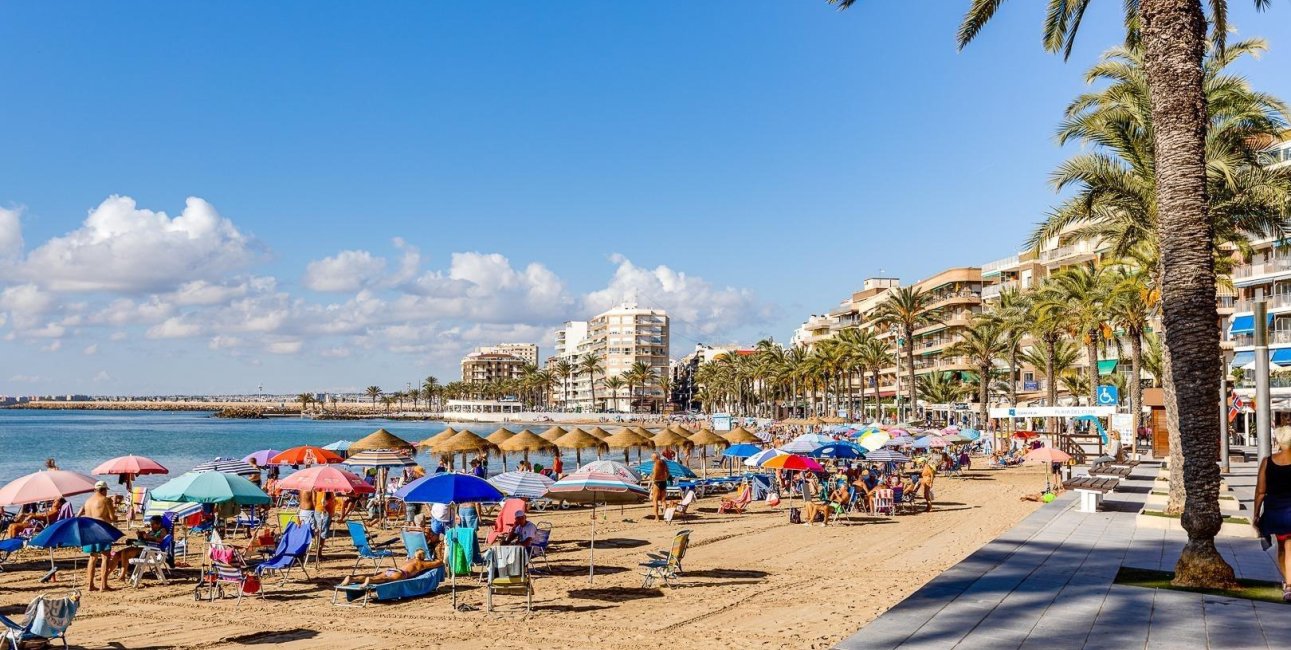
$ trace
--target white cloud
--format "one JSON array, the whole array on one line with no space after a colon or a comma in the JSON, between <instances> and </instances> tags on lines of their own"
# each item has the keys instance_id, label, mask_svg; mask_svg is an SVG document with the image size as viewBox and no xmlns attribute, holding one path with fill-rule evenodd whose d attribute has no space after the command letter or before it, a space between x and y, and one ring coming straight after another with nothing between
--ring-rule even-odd
<instances>
[{"instance_id":1,"label":"white cloud","mask_svg":"<svg viewBox=\"0 0 1291 650\"><path fill-rule=\"evenodd\" d=\"M96 383L100 383L110 381L112 378L108 372L104 370L100 370L93 377L92 381Z\"/></svg>"},{"instance_id":2,"label":"white cloud","mask_svg":"<svg viewBox=\"0 0 1291 650\"><path fill-rule=\"evenodd\" d=\"M298 340L271 341L266 347L267 351L273 354L280 354L287 355L299 353L303 347L303 341Z\"/></svg>"},{"instance_id":3,"label":"white cloud","mask_svg":"<svg viewBox=\"0 0 1291 650\"><path fill-rule=\"evenodd\" d=\"M154 339L184 338L196 336L201 333L201 327L195 323L189 322L183 317L171 317L160 323L149 328L145 334L147 338Z\"/></svg>"},{"instance_id":4,"label":"white cloud","mask_svg":"<svg viewBox=\"0 0 1291 650\"><path fill-rule=\"evenodd\" d=\"M334 256L310 262L307 266L303 281L304 286L312 290L322 292L353 292L365 287L380 279L386 267L386 260L363 250L345 250Z\"/></svg>"},{"instance_id":5,"label":"white cloud","mask_svg":"<svg viewBox=\"0 0 1291 650\"><path fill-rule=\"evenodd\" d=\"M16 374L9 377L9 382L24 383L38 383L44 380L42 377L34 375Z\"/></svg>"},{"instance_id":6,"label":"white cloud","mask_svg":"<svg viewBox=\"0 0 1291 650\"><path fill-rule=\"evenodd\" d=\"M55 340L40 348L44 351L49 352L55 352L61 349L62 345L62 340Z\"/></svg>"},{"instance_id":7,"label":"white cloud","mask_svg":"<svg viewBox=\"0 0 1291 650\"><path fill-rule=\"evenodd\" d=\"M172 219L165 213L138 208L133 198L113 195L89 213L81 228L50 240L33 250L19 266L19 275L54 291L104 291L134 293L171 290L187 282L201 280L216 281L227 273L244 268L257 258L256 245L227 219L221 217L212 205L200 198L189 197L182 213Z\"/></svg>"},{"instance_id":8,"label":"white cloud","mask_svg":"<svg viewBox=\"0 0 1291 650\"><path fill-rule=\"evenodd\" d=\"M5 288L0 294L0 312L7 313L15 330L29 330L37 328L57 308L57 300L55 296L43 291L34 284L24 284Z\"/></svg>"},{"instance_id":9,"label":"white cloud","mask_svg":"<svg viewBox=\"0 0 1291 650\"><path fill-rule=\"evenodd\" d=\"M20 256L23 248L23 241L20 214L19 210L0 208L0 261Z\"/></svg>"},{"instance_id":10,"label":"white cloud","mask_svg":"<svg viewBox=\"0 0 1291 650\"><path fill-rule=\"evenodd\" d=\"M211 338L207 346L212 350L220 350L237 348L243 345L242 339L232 336L218 335Z\"/></svg>"},{"instance_id":11,"label":"white cloud","mask_svg":"<svg viewBox=\"0 0 1291 650\"><path fill-rule=\"evenodd\" d=\"M122 341L126 340L129 336L127 332L121 331L116 331L109 336L109 340L114 342L118 341Z\"/></svg>"},{"instance_id":12,"label":"white cloud","mask_svg":"<svg viewBox=\"0 0 1291 650\"><path fill-rule=\"evenodd\" d=\"M324 349L319 352L319 356L326 358L332 358L336 359L343 358L348 358L351 354L351 349L347 347L339 346Z\"/></svg>"},{"instance_id":13,"label":"white cloud","mask_svg":"<svg viewBox=\"0 0 1291 650\"><path fill-rule=\"evenodd\" d=\"M98 350L98 344L90 344L83 349L82 353L87 356L91 356L97 354Z\"/></svg>"},{"instance_id":14,"label":"white cloud","mask_svg":"<svg viewBox=\"0 0 1291 650\"><path fill-rule=\"evenodd\" d=\"M197 280L181 284L172 294L175 304L187 306L192 305L215 305L246 295L248 291L248 283L228 284L213 283L205 280ZM272 278L261 279L272 283Z\"/></svg>"}]
</instances>

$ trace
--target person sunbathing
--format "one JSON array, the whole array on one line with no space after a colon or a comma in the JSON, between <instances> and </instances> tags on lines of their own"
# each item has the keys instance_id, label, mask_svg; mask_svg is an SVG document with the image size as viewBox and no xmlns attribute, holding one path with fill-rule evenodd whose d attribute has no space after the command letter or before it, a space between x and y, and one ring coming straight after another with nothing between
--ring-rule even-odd
<instances>
[{"instance_id":1,"label":"person sunbathing","mask_svg":"<svg viewBox=\"0 0 1291 650\"><path fill-rule=\"evenodd\" d=\"M363 587L413 578L433 569L443 567L443 562L437 559L433 560L425 560L425 550L418 549L412 558L408 559L404 564L396 568L389 568L362 578L362 582L358 583ZM360 576L347 577L340 583L343 587L354 583L358 580Z\"/></svg>"},{"instance_id":2,"label":"person sunbathing","mask_svg":"<svg viewBox=\"0 0 1291 650\"><path fill-rule=\"evenodd\" d=\"M18 516L6 531L8 538L13 538L19 535L22 531L38 522L42 525L48 525L58 519L64 506L67 502L64 498L60 497L50 505L46 511L28 513Z\"/></svg>"}]
</instances>

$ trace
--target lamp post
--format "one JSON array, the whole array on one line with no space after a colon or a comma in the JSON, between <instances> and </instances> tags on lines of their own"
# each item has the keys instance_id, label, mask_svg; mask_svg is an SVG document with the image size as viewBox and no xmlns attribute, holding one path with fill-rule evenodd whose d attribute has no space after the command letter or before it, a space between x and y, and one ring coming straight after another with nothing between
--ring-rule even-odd
<instances>
[{"instance_id":1,"label":"lamp post","mask_svg":"<svg viewBox=\"0 0 1291 650\"><path fill-rule=\"evenodd\" d=\"M1228 372L1233 354L1228 350L1222 350L1221 357L1220 397L1219 403L1220 449L1220 466L1222 474L1230 472L1229 441L1228 395L1229 391L1228 380Z\"/></svg>"},{"instance_id":2,"label":"lamp post","mask_svg":"<svg viewBox=\"0 0 1291 650\"><path fill-rule=\"evenodd\" d=\"M1256 397L1255 401L1258 456L1261 461L1271 455L1270 417L1271 413L1270 394L1270 361L1268 347L1267 316L1267 303L1263 300L1258 300L1254 306L1254 324Z\"/></svg>"},{"instance_id":3,"label":"lamp post","mask_svg":"<svg viewBox=\"0 0 1291 650\"><path fill-rule=\"evenodd\" d=\"M901 388L901 367L900 340L898 336L898 328L896 324L892 324L888 330L891 335L894 343L894 353L896 373L895 374L895 393L894 397L895 413L895 419L898 424L903 421L902 415Z\"/></svg>"}]
</instances>

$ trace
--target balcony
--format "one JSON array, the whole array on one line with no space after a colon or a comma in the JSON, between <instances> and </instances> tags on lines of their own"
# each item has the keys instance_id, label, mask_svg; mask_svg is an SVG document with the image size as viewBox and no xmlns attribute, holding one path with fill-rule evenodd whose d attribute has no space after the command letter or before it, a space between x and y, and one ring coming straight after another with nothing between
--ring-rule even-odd
<instances>
[{"instance_id":1,"label":"balcony","mask_svg":"<svg viewBox=\"0 0 1291 650\"><path fill-rule=\"evenodd\" d=\"M1020 288L1020 282L1016 280L1011 280L1002 283L986 286L982 288L981 298L984 300L989 300L997 298L1006 290Z\"/></svg>"},{"instance_id":2,"label":"balcony","mask_svg":"<svg viewBox=\"0 0 1291 650\"><path fill-rule=\"evenodd\" d=\"M1291 257L1277 257L1260 263L1244 264L1234 269L1232 275L1235 280L1251 278L1257 276L1287 271L1291 271Z\"/></svg>"},{"instance_id":3,"label":"balcony","mask_svg":"<svg viewBox=\"0 0 1291 650\"><path fill-rule=\"evenodd\" d=\"M967 289L963 289L958 291L935 294L929 298L930 302L928 309L934 309L947 304L955 302L962 302L979 303L982 297L980 293Z\"/></svg>"},{"instance_id":4,"label":"balcony","mask_svg":"<svg viewBox=\"0 0 1291 650\"><path fill-rule=\"evenodd\" d=\"M1279 295L1266 296L1264 299L1268 309L1275 309L1287 307L1291 307L1291 294L1277 294ZM1244 299L1236 301L1235 308L1236 312L1253 312L1254 308L1255 300ZM1221 302L1224 297L1220 295Z\"/></svg>"},{"instance_id":5,"label":"balcony","mask_svg":"<svg viewBox=\"0 0 1291 650\"><path fill-rule=\"evenodd\" d=\"M1270 345L1291 343L1291 330L1275 330L1268 333L1268 341ZM1236 347L1254 346L1254 338L1253 334L1240 334L1231 338Z\"/></svg>"},{"instance_id":6,"label":"balcony","mask_svg":"<svg viewBox=\"0 0 1291 650\"><path fill-rule=\"evenodd\" d=\"M1091 255L1095 253L1095 247L1091 242L1085 241L1059 247L1055 249L1040 252L1040 261L1045 264L1052 264L1064 261L1069 261L1075 258L1083 256Z\"/></svg>"},{"instance_id":7,"label":"balcony","mask_svg":"<svg viewBox=\"0 0 1291 650\"><path fill-rule=\"evenodd\" d=\"M981 272L983 276L993 275L1004 269L1016 266L1020 263L1020 259L1018 255L1008 257L993 261L982 265Z\"/></svg>"}]
</instances>

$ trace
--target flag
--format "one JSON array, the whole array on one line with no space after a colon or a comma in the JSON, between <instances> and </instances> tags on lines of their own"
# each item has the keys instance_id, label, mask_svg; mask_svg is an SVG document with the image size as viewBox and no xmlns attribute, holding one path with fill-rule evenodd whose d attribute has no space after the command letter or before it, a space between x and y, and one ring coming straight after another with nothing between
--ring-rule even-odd
<instances>
[{"instance_id":1,"label":"flag","mask_svg":"<svg viewBox=\"0 0 1291 650\"><path fill-rule=\"evenodd\" d=\"M1228 422L1233 422L1240 413L1244 405L1245 405L1240 395L1234 394L1230 401L1230 407L1228 411Z\"/></svg>"}]
</instances>

